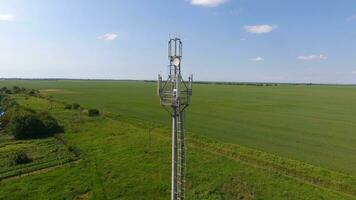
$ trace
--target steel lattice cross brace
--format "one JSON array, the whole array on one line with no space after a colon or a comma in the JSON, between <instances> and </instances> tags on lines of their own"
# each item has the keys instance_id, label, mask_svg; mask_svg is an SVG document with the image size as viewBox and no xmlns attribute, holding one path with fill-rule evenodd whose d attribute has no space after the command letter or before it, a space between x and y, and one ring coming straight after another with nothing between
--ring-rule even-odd
<instances>
[{"instance_id":1,"label":"steel lattice cross brace","mask_svg":"<svg viewBox=\"0 0 356 200\"><path fill-rule=\"evenodd\" d=\"M185 198L185 186L186 164L186 156L185 133L185 125L184 121L185 117L185 109L189 106L192 93L192 83L193 79L192 75L189 76L189 80L186 84L181 75L182 47L182 43L179 38L175 38L169 40L168 47L168 57L170 62L169 67L169 75L167 81L162 81L162 77L158 75L158 89L157 93L160 98L160 103L170 114L172 118L172 193L171 200L181 200Z\"/></svg>"}]
</instances>

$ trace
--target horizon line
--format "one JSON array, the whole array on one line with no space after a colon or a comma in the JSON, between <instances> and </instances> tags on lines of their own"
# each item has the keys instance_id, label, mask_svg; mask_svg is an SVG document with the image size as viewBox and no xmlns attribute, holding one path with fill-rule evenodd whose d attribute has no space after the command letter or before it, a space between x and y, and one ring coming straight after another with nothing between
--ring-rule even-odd
<instances>
[{"instance_id":1,"label":"horizon line","mask_svg":"<svg viewBox=\"0 0 356 200\"><path fill-rule=\"evenodd\" d=\"M337 83L315 82L281 82L275 81L277 82L267 81L224 81L204 80L198 80L193 82L198 83L215 83L236 84L264 84L262 83L269 84L281 84L302 85L337 85L352 86L356 86L356 83ZM29 80L29 81L33 80L54 81L61 81L59 80L69 81L73 80L74 81L135 81L152 82L156 82L156 80L148 79L119 79L99 78L0 78L0 81L13 80Z\"/></svg>"}]
</instances>

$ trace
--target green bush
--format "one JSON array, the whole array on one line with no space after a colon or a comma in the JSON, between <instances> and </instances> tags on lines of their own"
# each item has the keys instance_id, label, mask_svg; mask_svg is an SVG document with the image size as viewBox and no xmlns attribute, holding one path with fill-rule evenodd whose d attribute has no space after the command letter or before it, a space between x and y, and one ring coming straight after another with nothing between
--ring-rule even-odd
<instances>
[{"instance_id":1,"label":"green bush","mask_svg":"<svg viewBox=\"0 0 356 200\"><path fill-rule=\"evenodd\" d=\"M65 109L72 109L72 105L70 104L66 104L64 108Z\"/></svg>"},{"instance_id":2,"label":"green bush","mask_svg":"<svg viewBox=\"0 0 356 200\"><path fill-rule=\"evenodd\" d=\"M34 89L29 89L28 91L28 95L31 96L37 96L39 93L39 91Z\"/></svg>"},{"instance_id":3,"label":"green bush","mask_svg":"<svg viewBox=\"0 0 356 200\"><path fill-rule=\"evenodd\" d=\"M78 109L80 108L80 105L76 103L74 103L73 105L72 103L72 108L77 110Z\"/></svg>"},{"instance_id":4,"label":"green bush","mask_svg":"<svg viewBox=\"0 0 356 200\"><path fill-rule=\"evenodd\" d=\"M15 165L26 164L32 162L32 160L25 152L19 151L21 152L17 152L12 155L11 154L10 161L10 165Z\"/></svg>"},{"instance_id":5,"label":"green bush","mask_svg":"<svg viewBox=\"0 0 356 200\"><path fill-rule=\"evenodd\" d=\"M13 115L13 114L18 113L18 109L14 108L9 108L11 109L7 109L5 114L4 115L0 117L0 124L1 124L0 126L3 128L7 126L10 122Z\"/></svg>"},{"instance_id":6,"label":"green bush","mask_svg":"<svg viewBox=\"0 0 356 200\"><path fill-rule=\"evenodd\" d=\"M7 87L3 86L0 90L1 91L6 91L7 89Z\"/></svg>"},{"instance_id":7,"label":"green bush","mask_svg":"<svg viewBox=\"0 0 356 200\"><path fill-rule=\"evenodd\" d=\"M2 108L2 109L6 110L8 108L14 107L18 105L18 103L13 99L7 95L0 95L0 105Z\"/></svg>"},{"instance_id":8,"label":"green bush","mask_svg":"<svg viewBox=\"0 0 356 200\"><path fill-rule=\"evenodd\" d=\"M39 114L31 112L26 112L21 113L17 113L13 115L7 128L8 132L13 135L15 139L31 139L48 137L54 135L55 133L59 133L64 131L63 127L59 125L56 119L55 119L47 113L39 113Z\"/></svg>"},{"instance_id":9,"label":"green bush","mask_svg":"<svg viewBox=\"0 0 356 200\"><path fill-rule=\"evenodd\" d=\"M56 133L59 133L64 132L64 128L63 127L59 125L58 121L48 113L47 112L43 112L38 114L39 119L41 120L45 127L47 131L50 135L52 135Z\"/></svg>"},{"instance_id":10,"label":"green bush","mask_svg":"<svg viewBox=\"0 0 356 200\"><path fill-rule=\"evenodd\" d=\"M88 112L88 116L90 117L99 116L100 114L99 110L97 109L89 109Z\"/></svg>"},{"instance_id":11,"label":"green bush","mask_svg":"<svg viewBox=\"0 0 356 200\"><path fill-rule=\"evenodd\" d=\"M0 93L5 94L11 94L11 90L6 87L2 87L0 90Z\"/></svg>"},{"instance_id":12,"label":"green bush","mask_svg":"<svg viewBox=\"0 0 356 200\"><path fill-rule=\"evenodd\" d=\"M13 93L19 93L21 90L21 88L17 86L13 86Z\"/></svg>"}]
</instances>

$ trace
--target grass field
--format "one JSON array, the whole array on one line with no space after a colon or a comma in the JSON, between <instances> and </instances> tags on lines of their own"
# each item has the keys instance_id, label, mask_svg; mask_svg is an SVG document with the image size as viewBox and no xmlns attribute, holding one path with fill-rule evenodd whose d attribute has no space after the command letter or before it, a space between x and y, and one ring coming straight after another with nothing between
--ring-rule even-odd
<instances>
[{"instance_id":1,"label":"grass field","mask_svg":"<svg viewBox=\"0 0 356 200\"><path fill-rule=\"evenodd\" d=\"M149 145L147 130L150 123L143 123L128 118L122 114L105 112L102 116L93 118L80 116L78 110L63 110L63 103L56 101L51 104L45 99L35 97L27 98L16 96L17 100L21 105L25 105L39 111L48 111L65 126L66 133L60 136L70 145L80 149L80 161L51 170L13 179L0 181L0 199L104 199L168 199L170 195L170 143L170 130L157 123L152 124L156 127L152 132L152 139ZM350 176L274 155L237 145L224 143L212 139L199 137L191 134L188 138L188 156L187 199L311 199L356 199L356 178ZM74 93L66 89L53 90L49 92ZM42 144L47 140L35 140Z\"/></svg>"},{"instance_id":2,"label":"grass field","mask_svg":"<svg viewBox=\"0 0 356 200\"><path fill-rule=\"evenodd\" d=\"M215 85L195 85L192 104L188 112L188 131L193 134L218 139L225 142L237 144L257 149L341 172L356 175L356 86L294 86L286 85L267 87ZM0 85L21 85L41 89L45 93L65 101L79 103L91 107L96 107L111 113L117 114L135 121L151 122L169 127L170 120L167 114L159 105L158 99L155 95L156 85L152 83L136 82L92 81L6 81L0 83Z\"/></svg>"},{"instance_id":3,"label":"grass field","mask_svg":"<svg viewBox=\"0 0 356 200\"><path fill-rule=\"evenodd\" d=\"M7 178L25 174L44 169L51 167L59 166L73 161L77 160L76 155L70 152L67 147L55 138L51 138L47 139L40 140L18 141L0 141L0 181ZM13 166L9 165L9 155L17 151L26 152L30 157L33 161L30 163L18 166L19 165Z\"/></svg>"}]
</instances>

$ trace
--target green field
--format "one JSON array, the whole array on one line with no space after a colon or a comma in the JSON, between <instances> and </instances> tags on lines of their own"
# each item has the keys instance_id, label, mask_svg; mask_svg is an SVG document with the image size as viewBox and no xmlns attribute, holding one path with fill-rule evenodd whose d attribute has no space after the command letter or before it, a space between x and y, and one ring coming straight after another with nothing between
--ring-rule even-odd
<instances>
[{"instance_id":1,"label":"green field","mask_svg":"<svg viewBox=\"0 0 356 200\"><path fill-rule=\"evenodd\" d=\"M188 131L198 135L215 138L226 142L239 144L324 167L356 175L356 87L348 86L289 86L285 85L273 87L236 86L218 85L195 85L192 105L188 111ZM150 121L169 126L170 120L167 114L159 105L159 99L155 96L156 85L152 83L136 82L82 81L16 81L11 83L7 82L0 82L0 85L23 85L45 90L48 94L60 99L71 102L76 102L134 119L141 121Z\"/></svg>"},{"instance_id":2,"label":"green field","mask_svg":"<svg viewBox=\"0 0 356 200\"><path fill-rule=\"evenodd\" d=\"M356 195L356 133L356 87L348 86L294 86L286 85L266 87L244 86L210 85L201 84L194 87L194 94L188 113L188 199L238 199L242 195L244 199L354 199ZM66 166L41 174L0 182L0 199L168 199L170 190L170 120L168 115L159 105L158 99L155 95L155 84L142 82L96 81L1 81L0 86L17 85L40 89L43 94L50 95L59 100L71 103L78 103L86 107L95 107L105 112L104 116L93 119L86 118L79 122L77 111L65 111L59 104L51 111L66 127L65 139L82 151L81 162L71 166ZM48 101L34 98L27 101L19 97L20 103L39 110L48 110ZM151 147L147 143L147 130L150 125L154 127ZM16 194L8 198L10 194L16 190Z\"/></svg>"}]
</instances>

